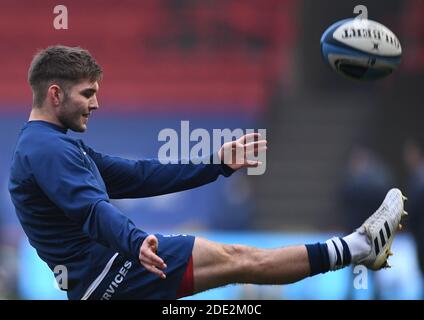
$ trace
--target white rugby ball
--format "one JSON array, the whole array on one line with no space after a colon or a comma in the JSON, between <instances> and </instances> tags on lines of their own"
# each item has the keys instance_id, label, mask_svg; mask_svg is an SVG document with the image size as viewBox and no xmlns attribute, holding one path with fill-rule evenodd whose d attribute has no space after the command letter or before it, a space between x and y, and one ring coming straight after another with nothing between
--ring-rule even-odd
<instances>
[{"instance_id":1,"label":"white rugby ball","mask_svg":"<svg viewBox=\"0 0 424 320\"><path fill-rule=\"evenodd\" d=\"M355 18L338 21L330 26L323 34L321 38L321 52L325 62L336 72L350 78L362 80L373 80L385 77L393 72L398 66L401 60L402 50L400 42L394 33L382 24L372 20Z\"/></svg>"}]
</instances>

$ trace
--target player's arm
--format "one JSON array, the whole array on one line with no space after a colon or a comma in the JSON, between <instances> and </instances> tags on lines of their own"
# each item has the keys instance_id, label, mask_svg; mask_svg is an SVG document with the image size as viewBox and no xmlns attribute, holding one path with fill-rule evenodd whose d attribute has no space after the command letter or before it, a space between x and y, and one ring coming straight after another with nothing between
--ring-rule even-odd
<instances>
[{"instance_id":1,"label":"player's arm","mask_svg":"<svg viewBox=\"0 0 424 320\"><path fill-rule=\"evenodd\" d=\"M87 167L78 148L67 144L41 150L27 159L30 163L36 182L50 200L71 220L77 223L91 239L117 251L124 255L138 259L143 265L147 261L154 265L163 267L163 260L150 251L147 259L144 255L145 249L142 249L142 243L149 236L136 227L131 220L124 215L110 203L107 195L99 185L99 182Z\"/></svg>"},{"instance_id":2,"label":"player's arm","mask_svg":"<svg viewBox=\"0 0 424 320\"><path fill-rule=\"evenodd\" d=\"M257 136L257 133L242 137L235 141L224 144L216 155L212 155L209 159L209 164L204 163L196 164L191 162L188 164L162 164L159 160L153 159L136 161L104 155L86 147L89 154L94 160L101 173L107 187L108 193L111 198L136 198L159 195L186 190L198 187L214 181L221 175L228 177L236 170L246 167L258 166L258 161L248 160L248 152L257 152L266 149L266 141L264 140L247 143L247 138ZM213 156L217 156L220 163L214 165ZM228 160L224 164L224 159Z\"/></svg>"}]
</instances>

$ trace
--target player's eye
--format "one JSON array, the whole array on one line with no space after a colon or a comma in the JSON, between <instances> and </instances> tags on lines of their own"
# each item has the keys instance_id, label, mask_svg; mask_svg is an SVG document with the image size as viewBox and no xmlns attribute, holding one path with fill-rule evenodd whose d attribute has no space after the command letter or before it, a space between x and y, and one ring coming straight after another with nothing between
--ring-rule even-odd
<instances>
[{"instance_id":1,"label":"player's eye","mask_svg":"<svg viewBox=\"0 0 424 320\"><path fill-rule=\"evenodd\" d=\"M87 98L91 98L89 97L93 96L94 92L92 91L86 91L82 93L83 96Z\"/></svg>"}]
</instances>

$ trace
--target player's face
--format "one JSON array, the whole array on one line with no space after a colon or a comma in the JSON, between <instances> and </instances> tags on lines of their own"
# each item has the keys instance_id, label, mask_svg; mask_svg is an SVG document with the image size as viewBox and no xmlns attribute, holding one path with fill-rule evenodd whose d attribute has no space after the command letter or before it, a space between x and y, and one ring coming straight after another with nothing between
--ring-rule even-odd
<instances>
[{"instance_id":1,"label":"player's face","mask_svg":"<svg viewBox=\"0 0 424 320\"><path fill-rule=\"evenodd\" d=\"M83 81L71 87L67 92L63 99L61 104L58 108L58 119L65 127L77 132L84 132L87 128L88 119L90 116L92 111L98 109L97 93L99 88L98 82Z\"/></svg>"}]
</instances>

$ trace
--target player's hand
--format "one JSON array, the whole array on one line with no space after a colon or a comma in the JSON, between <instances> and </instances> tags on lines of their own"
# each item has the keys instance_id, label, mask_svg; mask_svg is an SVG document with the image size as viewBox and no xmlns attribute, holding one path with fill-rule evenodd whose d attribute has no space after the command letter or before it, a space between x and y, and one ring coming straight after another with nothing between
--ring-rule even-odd
<instances>
[{"instance_id":1,"label":"player's hand","mask_svg":"<svg viewBox=\"0 0 424 320\"><path fill-rule=\"evenodd\" d=\"M158 241L157 237L153 235L148 235L143 242L140 248L139 255L139 260L142 265L149 271L156 274L163 279L167 278L165 274L162 270L167 267L163 260L156 254L158 247Z\"/></svg>"},{"instance_id":2,"label":"player's hand","mask_svg":"<svg viewBox=\"0 0 424 320\"><path fill-rule=\"evenodd\" d=\"M241 168L250 167L256 167L262 164L259 160L249 160L252 156L256 155L260 152L264 152L267 148L267 140L259 140L261 134L257 133L251 133L245 135L234 141L228 142L222 145L222 146L218 152L219 159L233 170L237 170Z\"/></svg>"}]
</instances>

